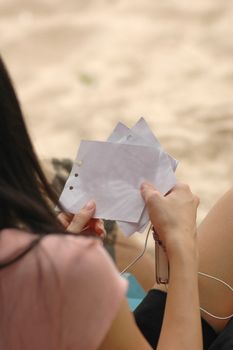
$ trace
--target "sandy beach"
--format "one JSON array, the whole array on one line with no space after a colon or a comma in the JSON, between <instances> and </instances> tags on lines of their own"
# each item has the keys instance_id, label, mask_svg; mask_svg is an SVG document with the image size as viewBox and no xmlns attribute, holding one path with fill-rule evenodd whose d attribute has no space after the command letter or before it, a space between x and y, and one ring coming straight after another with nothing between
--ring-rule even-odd
<instances>
[{"instance_id":1,"label":"sandy beach","mask_svg":"<svg viewBox=\"0 0 233 350\"><path fill-rule=\"evenodd\" d=\"M153 1L133 0L72 0L62 1L0 0L0 50L10 70L18 92L36 148L42 158L57 157L67 157L74 158L81 139L105 140L116 123L120 120L131 127L140 116L144 116L166 150L180 161L177 173L177 178L188 183L201 200L198 217L198 222L202 219L216 199L232 185L233 163L232 159L233 145L233 2L229 0L197 0L193 1L179 0L159 0Z\"/></svg>"}]
</instances>

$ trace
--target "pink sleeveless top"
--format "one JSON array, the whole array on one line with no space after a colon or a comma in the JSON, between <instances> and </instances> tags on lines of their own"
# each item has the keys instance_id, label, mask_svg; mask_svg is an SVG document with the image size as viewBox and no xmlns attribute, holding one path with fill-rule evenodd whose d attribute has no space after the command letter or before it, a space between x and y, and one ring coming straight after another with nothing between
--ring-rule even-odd
<instances>
[{"instance_id":1,"label":"pink sleeveless top","mask_svg":"<svg viewBox=\"0 0 233 350\"><path fill-rule=\"evenodd\" d=\"M14 264L0 271L0 349L29 350L64 350L93 350L98 348L106 335L126 293L128 283L120 276L111 259L105 251L100 242L92 238L53 235L49 235L42 239L38 245L28 254ZM0 232L0 261L23 249L34 237L30 234L16 230L7 229Z\"/></svg>"}]
</instances>

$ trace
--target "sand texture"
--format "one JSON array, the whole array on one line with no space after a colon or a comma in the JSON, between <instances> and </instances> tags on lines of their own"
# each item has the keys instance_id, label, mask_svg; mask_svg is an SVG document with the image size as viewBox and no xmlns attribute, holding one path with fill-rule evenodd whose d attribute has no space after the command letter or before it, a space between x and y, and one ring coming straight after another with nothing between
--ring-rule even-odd
<instances>
[{"instance_id":1,"label":"sand texture","mask_svg":"<svg viewBox=\"0 0 233 350\"><path fill-rule=\"evenodd\" d=\"M11 72L25 112L27 121L37 149L41 157L74 157L81 139L105 140L115 124L120 120L131 127L140 116L144 116L163 145L165 149L180 161L177 175L180 180L188 182L201 199L199 214L199 221L204 216L214 201L232 185L233 163L232 158L233 146L233 0L71 0L0 0L0 50Z\"/></svg>"}]
</instances>

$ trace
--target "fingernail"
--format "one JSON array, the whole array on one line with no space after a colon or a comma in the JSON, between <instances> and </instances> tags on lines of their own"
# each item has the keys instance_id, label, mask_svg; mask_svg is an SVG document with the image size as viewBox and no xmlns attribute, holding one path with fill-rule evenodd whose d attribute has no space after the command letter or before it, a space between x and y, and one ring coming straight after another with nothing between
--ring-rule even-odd
<instances>
[{"instance_id":1,"label":"fingernail","mask_svg":"<svg viewBox=\"0 0 233 350\"><path fill-rule=\"evenodd\" d=\"M84 209L90 210L94 209L95 205L95 201L94 200L90 200L85 206Z\"/></svg>"}]
</instances>

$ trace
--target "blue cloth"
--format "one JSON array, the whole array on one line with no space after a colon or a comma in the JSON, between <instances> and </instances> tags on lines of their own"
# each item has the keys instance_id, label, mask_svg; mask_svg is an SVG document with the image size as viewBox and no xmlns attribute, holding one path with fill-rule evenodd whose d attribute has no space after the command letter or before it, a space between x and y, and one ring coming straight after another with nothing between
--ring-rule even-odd
<instances>
[{"instance_id":1,"label":"blue cloth","mask_svg":"<svg viewBox=\"0 0 233 350\"><path fill-rule=\"evenodd\" d=\"M137 307L145 296L146 294L144 290L133 275L129 273L125 273L124 272L123 277L127 279L129 284L127 295L128 302L131 310L132 311Z\"/></svg>"}]
</instances>

